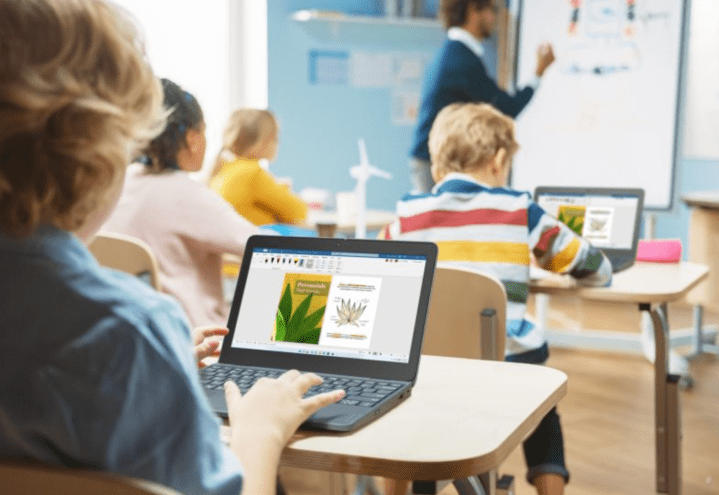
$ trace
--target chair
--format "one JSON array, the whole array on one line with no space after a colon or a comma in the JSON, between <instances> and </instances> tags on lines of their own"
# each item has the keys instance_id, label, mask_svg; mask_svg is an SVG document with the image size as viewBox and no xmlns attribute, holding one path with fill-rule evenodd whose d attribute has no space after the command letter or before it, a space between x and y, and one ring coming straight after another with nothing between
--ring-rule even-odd
<instances>
[{"instance_id":1,"label":"chair","mask_svg":"<svg viewBox=\"0 0 719 495\"><path fill-rule=\"evenodd\" d=\"M181 495L177 491L152 482L95 471L34 463L25 463L0 461L0 492L4 495L91 495L99 494L106 495Z\"/></svg>"},{"instance_id":2,"label":"chair","mask_svg":"<svg viewBox=\"0 0 719 495\"><path fill-rule=\"evenodd\" d=\"M422 354L473 359L503 360L505 348L506 318L506 291L503 284L497 279L478 270L446 262L438 262L436 266L422 349ZM513 478L507 475L497 480L497 472L493 471L481 480L484 486L493 485L497 490L489 493L512 493ZM484 493L477 483L476 477L453 480L456 489L461 495L469 494ZM385 493L392 495L403 495L406 491L409 481L385 480Z\"/></svg>"},{"instance_id":3,"label":"chair","mask_svg":"<svg viewBox=\"0 0 719 495\"><path fill-rule=\"evenodd\" d=\"M144 241L125 235L100 231L88 247L99 263L103 266L132 274L146 281L157 290L160 291L159 270L156 259L150 247Z\"/></svg>"},{"instance_id":4,"label":"chair","mask_svg":"<svg viewBox=\"0 0 719 495\"><path fill-rule=\"evenodd\" d=\"M436 267L422 350L422 354L477 359L504 360L506 319L506 292L502 283L494 277L485 274L475 269L445 262L439 262Z\"/></svg>"}]
</instances>

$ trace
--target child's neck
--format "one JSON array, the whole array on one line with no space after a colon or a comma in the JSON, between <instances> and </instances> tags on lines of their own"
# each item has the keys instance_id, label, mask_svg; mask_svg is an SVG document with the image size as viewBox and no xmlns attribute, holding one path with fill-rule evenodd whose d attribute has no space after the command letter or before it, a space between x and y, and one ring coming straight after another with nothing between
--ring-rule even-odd
<instances>
[{"instance_id":1,"label":"child's neck","mask_svg":"<svg viewBox=\"0 0 719 495\"><path fill-rule=\"evenodd\" d=\"M485 185L489 186L493 188L497 188L504 187L505 185L502 178L493 173L490 167L482 167L484 168L464 170L460 172L471 177L477 181Z\"/></svg>"}]
</instances>

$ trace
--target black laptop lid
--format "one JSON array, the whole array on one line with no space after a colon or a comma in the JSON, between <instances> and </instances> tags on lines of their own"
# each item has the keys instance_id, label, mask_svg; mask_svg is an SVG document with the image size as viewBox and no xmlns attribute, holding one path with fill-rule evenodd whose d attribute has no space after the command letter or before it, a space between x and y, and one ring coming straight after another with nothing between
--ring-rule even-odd
<instances>
[{"instance_id":1,"label":"black laptop lid","mask_svg":"<svg viewBox=\"0 0 719 495\"><path fill-rule=\"evenodd\" d=\"M436 244L416 242L264 236L252 236L247 243L228 323L230 333L224 340L219 362L361 376L372 378L415 381L437 255Z\"/></svg>"},{"instance_id":2,"label":"black laptop lid","mask_svg":"<svg viewBox=\"0 0 719 495\"><path fill-rule=\"evenodd\" d=\"M557 218L610 256L619 255L636 258L644 199L644 190L632 188L603 188L563 187L537 187L535 191L535 201L548 213Z\"/></svg>"}]
</instances>

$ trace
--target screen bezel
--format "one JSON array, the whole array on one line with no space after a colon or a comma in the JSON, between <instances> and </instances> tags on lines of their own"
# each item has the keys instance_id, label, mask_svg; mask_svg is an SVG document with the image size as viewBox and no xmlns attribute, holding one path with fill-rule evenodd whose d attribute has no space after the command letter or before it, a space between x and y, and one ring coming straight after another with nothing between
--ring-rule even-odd
<instances>
[{"instance_id":1,"label":"screen bezel","mask_svg":"<svg viewBox=\"0 0 719 495\"><path fill-rule=\"evenodd\" d=\"M228 321L229 334L225 337L219 361L225 363L325 373L335 373L381 379L408 381L414 382L416 378L437 256L437 246L433 243L421 242L293 237L271 236L251 236L247 243L232 304ZM339 251L351 253L368 253L421 256L426 258L412 342L407 363L400 363L351 358L346 358L251 349L240 349L231 347L245 289L252 257L255 250L264 248L317 251Z\"/></svg>"},{"instance_id":2,"label":"screen bezel","mask_svg":"<svg viewBox=\"0 0 719 495\"><path fill-rule=\"evenodd\" d=\"M535 189L534 198L535 203L539 204L539 200L540 196L549 195L606 196L633 196L637 198L637 209L635 215L633 236L631 248L607 248L596 246L607 255L614 254L624 255L629 254L635 258L638 249L639 233L641 226L641 216L643 212L644 202L644 190L640 188L598 188L576 187L548 186L539 186Z\"/></svg>"}]
</instances>

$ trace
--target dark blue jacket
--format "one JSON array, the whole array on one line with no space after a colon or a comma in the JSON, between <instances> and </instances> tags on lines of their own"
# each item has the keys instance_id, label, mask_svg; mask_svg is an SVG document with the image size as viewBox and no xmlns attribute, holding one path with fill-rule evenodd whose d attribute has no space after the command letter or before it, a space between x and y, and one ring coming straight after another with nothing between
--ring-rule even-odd
<instances>
[{"instance_id":1,"label":"dark blue jacket","mask_svg":"<svg viewBox=\"0 0 719 495\"><path fill-rule=\"evenodd\" d=\"M492 104L495 108L512 117L516 117L527 104L535 92L531 87L527 87L512 96L500 89L487 73L484 64L469 48L459 41L447 40L438 56L427 73L423 90L423 99L413 145L410 152L411 156L426 160L430 159L428 147L428 137L433 121L440 110L449 104L463 102L484 102Z\"/></svg>"}]
</instances>

